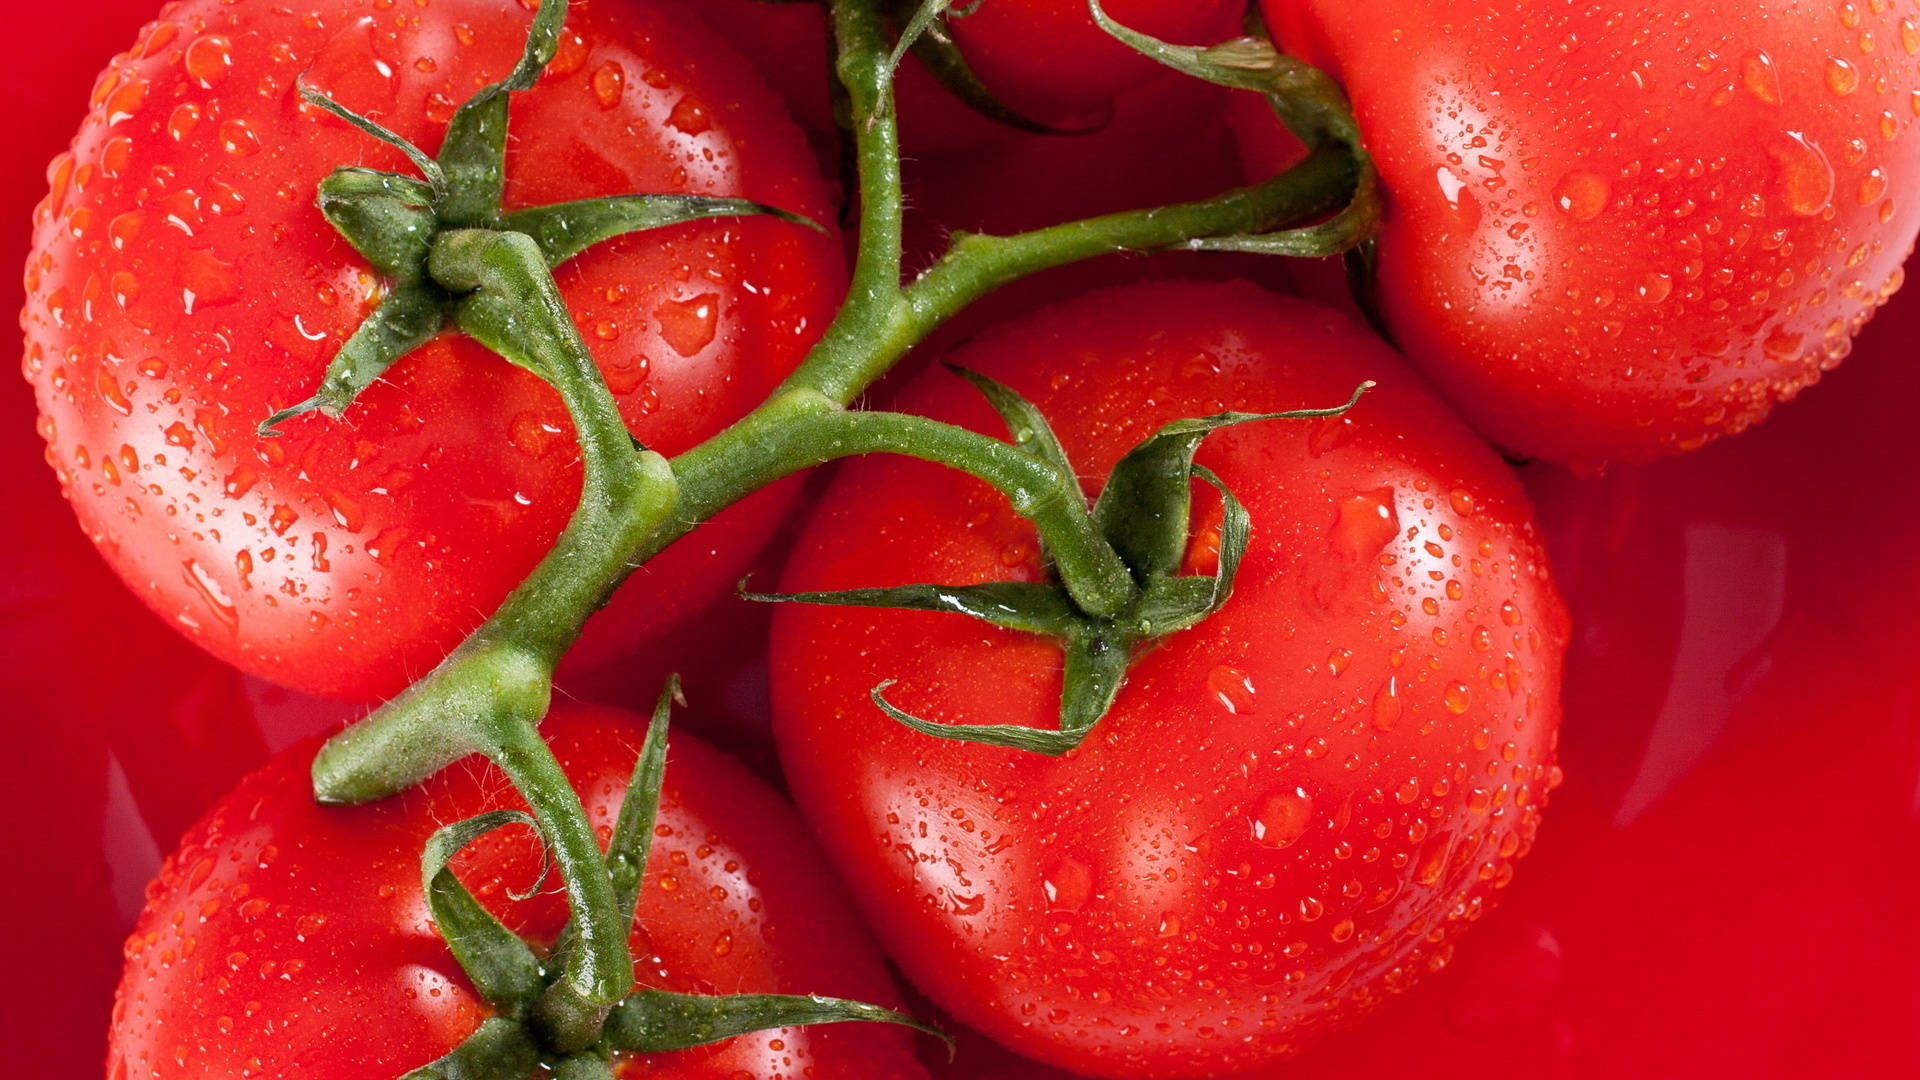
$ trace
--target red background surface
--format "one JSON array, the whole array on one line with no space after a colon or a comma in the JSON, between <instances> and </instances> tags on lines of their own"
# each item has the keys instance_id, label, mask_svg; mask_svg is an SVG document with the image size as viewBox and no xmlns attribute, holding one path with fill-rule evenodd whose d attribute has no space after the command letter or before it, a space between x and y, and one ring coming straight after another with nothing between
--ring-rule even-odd
<instances>
[{"instance_id":1,"label":"red background surface","mask_svg":"<svg viewBox=\"0 0 1920 1080\"><path fill-rule=\"evenodd\" d=\"M1756 432L1680 460L1581 478L1546 465L1525 468L1578 629L1569 658L1565 773L1537 850L1494 915L1460 948L1456 962L1369 1024L1274 1075L1570 1078L1907 1076L1920 1073L1920 652L1920 481L1910 419L1920 391L1920 293L1907 292L1871 327L1844 368ZM10 527L0 538L0 675L12 810L1 844L1 1029L15 1049L10 1075L30 1079L96 1076L120 942L158 857L195 813L272 748L343 713L248 681L192 650L123 592L73 525L40 458L25 384L0 376L0 489ZM153 10L153 0L98 0L88 5L20 5L0 43L0 103L9 118L0 181L0 262L24 256L29 209L45 189L43 167L78 121L93 74ZM945 1076L1011 1080L1062 1075L1016 1061L974 1038ZM18 278L8 271L0 307L18 308Z\"/></svg>"}]
</instances>

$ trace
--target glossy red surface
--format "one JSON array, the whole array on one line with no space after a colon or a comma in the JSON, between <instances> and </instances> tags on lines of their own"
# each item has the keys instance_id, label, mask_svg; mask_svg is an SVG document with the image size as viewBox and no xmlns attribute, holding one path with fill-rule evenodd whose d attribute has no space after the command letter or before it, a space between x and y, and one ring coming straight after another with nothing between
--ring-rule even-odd
<instances>
[{"instance_id":1,"label":"glossy red surface","mask_svg":"<svg viewBox=\"0 0 1920 1080\"><path fill-rule=\"evenodd\" d=\"M1920 641L1919 476L1910 417L1920 386L1920 291L1908 290L1876 318L1843 368L1755 431L1683 459L1581 479L1549 466L1526 469L1576 623L1561 755L1567 774L1535 850L1501 905L1459 949L1455 963L1362 1028L1269 1078L1695 1078L1887 1077L1920 1073ZM191 651L120 588L73 524L38 456L26 386L0 377L0 487L13 529L0 542L0 679L16 826L0 842L7 981L0 991L0 1031L17 1048L8 1074L27 1080L96 1076L121 938L139 904L140 884L191 817L274 745L335 719L297 697L243 685L227 669ZM154 0L92 0L84 29L59 28L71 6L19 5L0 44L0 103L8 109L8 153L0 158L0 250L25 254L28 211L44 189L43 165L72 133L96 69L151 13ZM977 1037L966 1037L946 1080L1057 1080L1064 1073L1021 1063ZM5 272L0 307L17 307L15 276Z\"/></svg>"}]
</instances>

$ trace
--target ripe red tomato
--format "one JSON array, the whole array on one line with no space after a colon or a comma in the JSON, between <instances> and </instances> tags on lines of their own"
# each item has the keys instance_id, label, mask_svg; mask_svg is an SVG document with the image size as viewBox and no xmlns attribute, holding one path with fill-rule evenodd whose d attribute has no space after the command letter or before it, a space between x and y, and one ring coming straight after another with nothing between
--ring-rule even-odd
<instances>
[{"instance_id":1,"label":"ripe red tomato","mask_svg":"<svg viewBox=\"0 0 1920 1080\"><path fill-rule=\"evenodd\" d=\"M965 13L948 18L951 36L970 69L990 93L1022 114L1044 121L1057 121L1104 108L1115 94L1144 82L1160 71L1159 65L1110 37L1093 23L1086 0L984 0L976 5L956 4ZM1229 0L1112 0L1103 7L1119 22L1163 39L1192 44L1209 44L1238 32L1239 6Z\"/></svg>"},{"instance_id":2,"label":"ripe red tomato","mask_svg":"<svg viewBox=\"0 0 1920 1080\"><path fill-rule=\"evenodd\" d=\"M1449 0L1370 5L1314 0L1262 0L1283 45L1333 69L1345 83L1390 198L1379 244L1378 298L1398 343L1481 432L1514 453L1588 464L1672 454L1750 426L1843 359L1854 333L1896 287L1920 222L1920 14L1909 4L1773 0L1708 8L1663 2L1631 9Z\"/></svg>"},{"instance_id":3,"label":"ripe red tomato","mask_svg":"<svg viewBox=\"0 0 1920 1080\"><path fill-rule=\"evenodd\" d=\"M951 359L1013 385L1049 415L1083 477L1103 477L1125 449L1170 420L1233 408L1276 410L1341 401L1362 378L1382 383L1343 419L1246 425L1211 435L1198 456L1250 509L1254 531L1230 601L1208 620L1141 655L1111 712L1080 749L1057 759L926 738L880 715L867 693L885 679L894 705L935 721L1051 726L1057 717L1061 658L1056 644L940 614L783 606L774 619L774 722L791 788L897 962L942 1007L1027 1055L1098 1076L1173 1076L1240 1071L1293 1054L1447 961L1455 938L1480 916L1531 843L1553 770L1564 613L1551 585L1526 500L1511 474L1377 341L1339 314L1242 284L1157 283L1099 292L983 335ZM805 591L932 581L1039 580L1045 572L1032 530L999 495L951 470L890 459L852 463L837 479L798 543L785 584ZM990 410L949 374L933 373L906 392L903 407L984 430L999 430ZM1198 514L1189 564L1207 570L1221 517L1217 501Z\"/></svg>"},{"instance_id":4,"label":"ripe red tomato","mask_svg":"<svg viewBox=\"0 0 1920 1080\"><path fill-rule=\"evenodd\" d=\"M299 416L274 440L255 435L256 423L314 390L326 362L378 299L380 283L314 207L315 185L337 164L406 169L398 152L300 102L297 77L432 148L456 104L483 82L504 76L520 54L529 18L521 6L484 0L442 0L426 9L322 0L299 6L194 0L171 6L100 79L73 152L55 161L28 271L26 370L39 391L49 452L85 527L136 592L205 647L242 667L303 690L364 698L387 695L426 670L484 618L544 553L574 507L580 474L571 427L554 393L471 342L445 334L400 362L339 421ZM744 63L671 0L579 6L541 85L514 101L505 198L509 208L636 191L743 195L830 221L831 204L806 145ZM837 303L843 271L834 239L766 218L705 221L613 240L559 268L559 283L636 436L664 454L685 449L747 411L798 361ZM731 586L792 495L791 487L744 503L649 566L602 619L626 647Z\"/></svg>"},{"instance_id":5,"label":"ripe red tomato","mask_svg":"<svg viewBox=\"0 0 1920 1080\"><path fill-rule=\"evenodd\" d=\"M491 768L452 769L392 801L352 808L318 806L306 780L314 744L280 755L215 807L170 857L127 948L128 963L115 1012L108 1071L115 1077L304 1076L345 1079L398 1074L439 1057L477 1027L488 1011L425 916L419 853L436 827L486 811L523 806ZM744 769L691 738L675 733L632 941L639 984L688 993L821 993L891 1004L898 999L878 958L788 806ZM704 1048L627 1060L622 1076L922 1078L908 1031L868 1023L765 1031ZM594 822L612 829L646 724L620 710L563 706L544 727ZM551 941L565 923L566 901L554 888L520 903L506 897L538 879L543 862L527 829L506 829L476 841L454 864L466 884L499 919L531 941Z\"/></svg>"}]
</instances>

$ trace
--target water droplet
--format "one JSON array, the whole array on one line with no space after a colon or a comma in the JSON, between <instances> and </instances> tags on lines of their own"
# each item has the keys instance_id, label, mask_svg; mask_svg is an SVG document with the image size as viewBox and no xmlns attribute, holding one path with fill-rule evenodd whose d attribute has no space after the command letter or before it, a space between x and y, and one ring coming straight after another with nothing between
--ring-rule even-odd
<instances>
[{"instance_id":1,"label":"water droplet","mask_svg":"<svg viewBox=\"0 0 1920 1080\"><path fill-rule=\"evenodd\" d=\"M1235 667L1223 664L1213 667L1206 679L1209 692L1218 703L1231 714L1239 715L1252 714L1256 709L1256 690L1249 676Z\"/></svg>"},{"instance_id":2,"label":"water droplet","mask_svg":"<svg viewBox=\"0 0 1920 1080\"><path fill-rule=\"evenodd\" d=\"M1094 875L1090 866L1076 857L1066 856L1043 872L1042 885L1050 909L1071 911L1081 909L1093 893Z\"/></svg>"},{"instance_id":3,"label":"water droplet","mask_svg":"<svg viewBox=\"0 0 1920 1080\"><path fill-rule=\"evenodd\" d=\"M1783 201L1789 210L1801 216L1815 216L1824 211L1831 203L1835 182L1834 170L1823 151L1800 133L1788 131L1780 134L1768 142L1766 150L1776 166L1776 177Z\"/></svg>"},{"instance_id":4,"label":"water droplet","mask_svg":"<svg viewBox=\"0 0 1920 1080\"><path fill-rule=\"evenodd\" d=\"M1340 675L1351 662L1354 655L1351 649L1339 648L1330 653L1327 662L1330 672L1335 676Z\"/></svg>"},{"instance_id":5,"label":"water droplet","mask_svg":"<svg viewBox=\"0 0 1920 1080\"><path fill-rule=\"evenodd\" d=\"M559 428L547 423L534 413L520 413L512 419L509 426L509 440L514 447L531 457L542 457L551 451L556 441L564 432Z\"/></svg>"},{"instance_id":6,"label":"water droplet","mask_svg":"<svg viewBox=\"0 0 1920 1080\"><path fill-rule=\"evenodd\" d=\"M1445 706L1449 712L1457 715L1465 713L1471 705L1471 691L1464 683L1454 682L1447 686L1443 698Z\"/></svg>"},{"instance_id":7,"label":"water droplet","mask_svg":"<svg viewBox=\"0 0 1920 1080\"><path fill-rule=\"evenodd\" d=\"M1458 177L1450 168L1443 166L1436 170L1436 180L1444 197L1450 205L1457 209L1460 205L1460 196L1462 191L1466 186L1466 182Z\"/></svg>"},{"instance_id":8,"label":"water droplet","mask_svg":"<svg viewBox=\"0 0 1920 1080\"><path fill-rule=\"evenodd\" d=\"M681 99L670 113L667 119L668 125L688 135L698 135L710 129L712 124L711 118L702 104L689 95Z\"/></svg>"},{"instance_id":9,"label":"water droplet","mask_svg":"<svg viewBox=\"0 0 1920 1080\"><path fill-rule=\"evenodd\" d=\"M1770 105L1780 105L1781 93L1777 70L1769 54L1764 51L1757 50L1746 54L1741 59L1742 81L1746 88L1762 101Z\"/></svg>"},{"instance_id":10,"label":"water droplet","mask_svg":"<svg viewBox=\"0 0 1920 1080\"><path fill-rule=\"evenodd\" d=\"M184 55L184 66L187 73L202 89L210 89L223 79L232 68L231 41L223 35L207 35L198 38L188 45Z\"/></svg>"},{"instance_id":11,"label":"water droplet","mask_svg":"<svg viewBox=\"0 0 1920 1080\"><path fill-rule=\"evenodd\" d=\"M1611 183L1607 178L1591 171L1575 170L1564 175L1556 186L1554 193L1554 204L1576 221L1588 221L1598 216L1605 210L1611 195Z\"/></svg>"},{"instance_id":12,"label":"water droplet","mask_svg":"<svg viewBox=\"0 0 1920 1080\"><path fill-rule=\"evenodd\" d=\"M260 139L248 122L241 119L232 119L220 123L220 139L223 150L232 155L245 157L257 154L261 148Z\"/></svg>"},{"instance_id":13,"label":"water droplet","mask_svg":"<svg viewBox=\"0 0 1920 1080\"><path fill-rule=\"evenodd\" d=\"M231 597L213 576L195 560L189 559L182 564L186 581L221 621L232 627L237 626L237 609Z\"/></svg>"},{"instance_id":14,"label":"water droplet","mask_svg":"<svg viewBox=\"0 0 1920 1080\"><path fill-rule=\"evenodd\" d=\"M1394 500L1394 490L1389 486L1345 497L1337 504L1337 514L1329 535L1333 549L1352 562L1373 560L1398 534L1399 526Z\"/></svg>"},{"instance_id":15,"label":"water droplet","mask_svg":"<svg viewBox=\"0 0 1920 1080\"><path fill-rule=\"evenodd\" d=\"M102 368L96 373L95 388L102 400L117 412L123 415L132 415L132 403L125 390L120 384L114 372L109 369Z\"/></svg>"},{"instance_id":16,"label":"water droplet","mask_svg":"<svg viewBox=\"0 0 1920 1080\"><path fill-rule=\"evenodd\" d=\"M713 941L713 952L716 957L723 957L730 955L733 950L734 939L731 930L723 930Z\"/></svg>"},{"instance_id":17,"label":"water droplet","mask_svg":"<svg viewBox=\"0 0 1920 1080\"><path fill-rule=\"evenodd\" d=\"M1911 18L1903 18L1899 25L1899 36L1904 50L1910 55L1920 54L1920 29Z\"/></svg>"},{"instance_id":18,"label":"water droplet","mask_svg":"<svg viewBox=\"0 0 1920 1080\"><path fill-rule=\"evenodd\" d=\"M192 135L199 123L202 116L201 108L196 104L190 102L180 104L172 111L167 122L167 134L176 142L182 142Z\"/></svg>"},{"instance_id":19,"label":"water droplet","mask_svg":"<svg viewBox=\"0 0 1920 1080\"><path fill-rule=\"evenodd\" d=\"M1655 304L1663 301L1671 294L1673 282L1670 275L1655 271L1649 271L1642 278L1636 289L1636 296L1645 303Z\"/></svg>"},{"instance_id":20,"label":"water droplet","mask_svg":"<svg viewBox=\"0 0 1920 1080\"><path fill-rule=\"evenodd\" d=\"M594 95L602 109L612 109L618 104L624 94L625 73L620 64L610 59L594 71L589 81Z\"/></svg>"},{"instance_id":21,"label":"water droplet","mask_svg":"<svg viewBox=\"0 0 1920 1080\"><path fill-rule=\"evenodd\" d=\"M1302 787L1278 789L1265 795L1255 808L1251 821L1253 839L1262 845L1278 849L1287 847L1296 842L1309 828L1312 820L1313 800Z\"/></svg>"},{"instance_id":22,"label":"water droplet","mask_svg":"<svg viewBox=\"0 0 1920 1080\"><path fill-rule=\"evenodd\" d=\"M696 356L712 342L717 333L719 298L717 293L703 293L688 299L668 301L660 305L655 312L662 338L678 353L689 358Z\"/></svg>"},{"instance_id":23,"label":"water droplet","mask_svg":"<svg viewBox=\"0 0 1920 1080\"><path fill-rule=\"evenodd\" d=\"M190 316L197 308L215 306L231 302L238 297L239 284L234 265L218 258L207 250L190 250L180 256L178 262L178 277L181 284L183 308Z\"/></svg>"},{"instance_id":24,"label":"water droplet","mask_svg":"<svg viewBox=\"0 0 1920 1080\"><path fill-rule=\"evenodd\" d=\"M1828 62L1826 72L1826 84L1833 93L1843 96L1851 94L1858 88L1860 75L1857 66L1842 58L1832 56Z\"/></svg>"},{"instance_id":25,"label":"water droplet","mask_svg":"<svg viewBox=\"0 0 1920 1080\"><path fill-rule=\"evenodd\" d=\"M1373 700L1373 723L1375 728L1383 732L1392 730L1402 713L1402 705L1397 693L1397 677L1389 677L1377 690Z\"/></svg>"}]
</instances>

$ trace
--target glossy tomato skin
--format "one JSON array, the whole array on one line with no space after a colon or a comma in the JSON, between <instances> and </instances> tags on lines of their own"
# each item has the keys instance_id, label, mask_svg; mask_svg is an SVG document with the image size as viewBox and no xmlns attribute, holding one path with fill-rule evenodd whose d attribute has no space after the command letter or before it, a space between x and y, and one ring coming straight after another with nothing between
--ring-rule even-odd
<instances>
[{"instance_id":1,"label":"glossy tomato skin","mask_svg":"<svg viewBox=\"0 0 1920 1080\"><path fill-rule=\"evenodd\" d=\"M1266 0L1261 6L1284 46L1334 70L1345 84L1390 198L1380 237L1378 296L1397 343L1481 432L1513 453L1587 465L1668 455L1747 428L1841 361L1860 326L1894 290L1920 224L1920 15L1912 6L1775 0L1705 9L1666 2L1615 12L1512 1L1427 0L1384 6L1298 0Z\"/></svg>"},{"instance_id":2,"label":"glossy tomato skin","mask_svg":"<svg viewBox=\"0 0 1920 1080\"><path fill-rule=\"evenodd\" d=\"M1110 37L1093 22L1086 4L1077 0L986 0L968 13L949 19L951 35L971 69L1002 102L1044 119L1100 108L1118 92L1149 80L1161 66ZM1229 0L1115 0L1102 6L1117 22L1146 33L1185 44L1211 44L1236 32L1238 12Z\"/></svg>"},{"instance_id":3,"label":"glossy tomato skin","mask_svg":"<svg viewBox=\"0 0 1920 1080\"><path fill-rule=\"evenodd\" d=\"M1050 725L1058 707L1060 654L1053 644L941 615L790 606L776 613L773 661L776 733L792 790L896 961L939 1005L1026 1055L1097 1076L1183 1076L1240 1071L1291 1055L1446 961L1454 938L1483 913L1531 842L1553 773L1560 656L1567 630L1523 495L1509 472L1389 352L1343 316L1243 284L1159 283L1096 293L987 334L950 359L1012 384L1050 415L1083 477L1101 477L1129 445L1175 417L1339 402L1365 377L1382 383L1347 419L1245 426L1211 436L1199 457L1248 505L1256 530L1230 602L1208 621L1141 656L1112 712L1080 750L1058 759L933 740L886 720L867 697L885 679L895 705L934 720ZM1040 577L1035 536L999 496L954 472L891 460L850 464L803 533L785 583L796 590ZM902 407L997 432L991 412L949 374L936 373L905 392ZM1193 564L1204 568L1218 504L1199 517Z\"/></svg>"},{"instance_id":4,"label":"glossy tomato skin","mask_svg":"<svg viewBox=\"0 0 1920 1080\"><path fill-rule=\"evenodd\" d=\"M213 653L291 687L361 699L387 695L426 670L491 611L546 550L570 513L579 487L578 455L566 414L548 388L470 342L448 334L403 359L338 422L312 414L288 422L277 440L253 434L261 418L310 394L326 362L369 310L378 282L313 205L315 185L341 163L406 170L398 153L298 102L296 75L432 149L459 99L510 69L526 34L526 10L491 0L443 0L426 9L348 0L283 5L195 0L171 5L101 77L73 152L54 161L28 270L26 370L39 392L50 455L88 531L138 594ZM745 195L831 221L831 203L804 142L743 62L671 0L578 6L541 86L515 99L507 171L509 208L634 191ZM704 222L612 241L560 268L559 283L637 438L667 455L682 451L744 413L795 364L831 314L843 275L836 242L794 225L763 219ZM737 508L651 565L596 623L640 639L729 587L793 495L791 486Z\"/></svg>"},{"instance_id":5,"label":"glossy tomato skin","mask_svg":"<svg viewBox=\"0 0 1920 1080\"><path fill-rule=\"evenodd\" d=\"M419 883L419 853L433 829L480 812L522 805L492 768L456 766L403 796L360 808L321 807L312 801L306 774L316 744L309 742L278 757L212 809L168 860L129 944L108 1061L111 1075L132 1077L301 1076L351 1078L398 1075L449 1050L488 1014L429 921ZM639 983L693 993L758 992L823 993L898 1004L882 965L790 808L743 767L678 732L671 743L661 809L632 940ZM623 1074L680 1078L921 1077L908 1031L890 1026L852 1024L759 1033L711 1047L626 1061ZM543 728L603 837L611 830L647 724L634 714L602 707L570 706L555 711ZM532 940L550 942L566 920L565 898L553 887L522 903L506 898L538 878L542 864L529 832L510 828L476 842L454 863L463 880L507 925Z\"/></svg>"}]
</instances>

